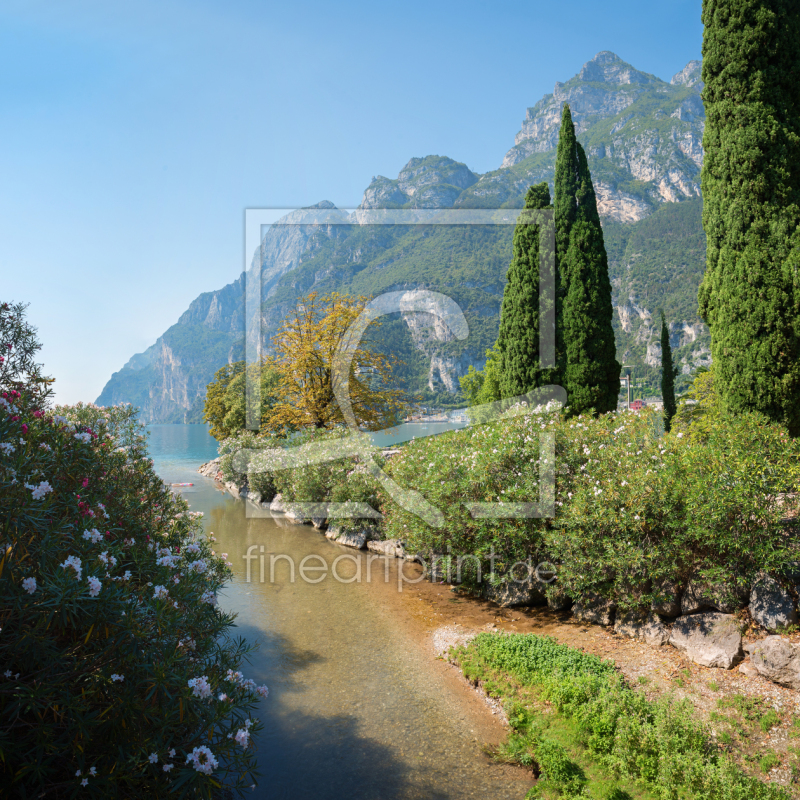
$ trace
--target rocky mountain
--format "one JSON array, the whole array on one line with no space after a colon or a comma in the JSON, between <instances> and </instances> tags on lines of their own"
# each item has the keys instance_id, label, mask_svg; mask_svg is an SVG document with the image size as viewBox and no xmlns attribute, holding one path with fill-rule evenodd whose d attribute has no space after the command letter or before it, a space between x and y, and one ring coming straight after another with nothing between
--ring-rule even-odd
<instances>
[{"instance_id":1,"label":"rocky mountain","mask_svg":"<svg viewBox=\"0 0 800 800\"><path fill-rule=\"evenodd\" d=\"M482 366L485 351L495 340L513 230L506 226L402 226L370 225L379 209L478 208L520 207L527 187L533 182L552 181L561 108L568 101L590 163L604 224L614 295L618 356L623 363L638 365L642 374L656 373L660 362L658 309L663 308L669 317L676 358L687 373L708 360L708 332L696 314L696 292L703 269L705 248L700 217L699 181L704 121L699 62L691 62L668 82L635 69L612 53L602 52L586 63L578 74L528 109L521 128L499 169L480 175L446 156L413 157L394 179L377 175L365 190L360 206L350 214L325 201L312 208L315 224L308 224L308 211L294 212L268 229L249 269L261 274L263 348L269 349L269 340L298 298L312 290L376 295L382 291L432 289L453 297L463 310L471 331L467 341L452 341L434 314L406 313L385 320L376 342L404 360L400 376L408 387L443 396L458 390L458 379L471 365ZM141 406L143 419L154 422L199 421L205 387L220 365L244 357L244 275L219 291L200 295L179 319L149 350L132 358L108 382L97 402L104 405L122 400Z\"/></svg>"}]
</instances>

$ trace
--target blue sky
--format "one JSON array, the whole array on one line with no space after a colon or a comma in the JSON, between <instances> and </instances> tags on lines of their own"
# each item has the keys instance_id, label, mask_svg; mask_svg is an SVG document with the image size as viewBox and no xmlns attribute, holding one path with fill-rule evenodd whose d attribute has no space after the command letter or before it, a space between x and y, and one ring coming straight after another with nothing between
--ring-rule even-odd
<instances>
[{"instance_id":1,"label":"blue sky","mask_svg":"<svg viewBox=\"0 0 800 800\"><path fill-rule=\"evenodd\" d=\"M30 301L29 318L39 329L46 371L55 377L58 401L94 400L113 371L155 341L200 292L217 289L238 277L243 265L243 210L247 207L293 208L327 199L342 207L354 207L374 174L394 177L410 157L441 153L464 162L477 173L499 167L528 107L574 73L597 52L609 49L642 70L667 79L701 53L700 0L663 0L655 3L572 0L557 2L291 2L86 2L7 2L0 7L0 299Z\"/></svg>"}]
</instances>

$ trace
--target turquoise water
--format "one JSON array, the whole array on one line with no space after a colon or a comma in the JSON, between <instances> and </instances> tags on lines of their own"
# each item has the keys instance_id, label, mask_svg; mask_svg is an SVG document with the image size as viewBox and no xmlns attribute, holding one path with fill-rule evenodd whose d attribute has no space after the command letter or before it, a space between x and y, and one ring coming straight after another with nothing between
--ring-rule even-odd
<instances>
[{"instance_id":1,"label":"turquoise water","mask_svg":"<svg viewBox=\"0 0 800 800\"><path fill-rule=\"evenodd\" d=\"M258 560L254 561L248 584L244 555L254 546L254 552L286 556L298 564L309 556L330 565L338 558L338 575L349 581L364 564L364 555L331 543L309 526L286 525L282 519L247 518L244 503L219 490L215 483L195 472L198 466L216 455L216 445L203 425L150 426L150 451L159 474L167 483L191 481L195 485L180 490L194 511L204 512L203 525L217 537L217 552L226 552L236 575L219 599L223 608L238 613L238 634L260 646L244 674L271 687L258 712L266 727L258 742L259 785L251 796L278 800L456 800L460 798L522 800L531 781L490 762L482 752L476 729L476 710L466 710L463 699L433 666L433 656L394 624L385 592L397 590L356 582L344 583L329 576L315 584L290 579L289 566L280 561L270 582L268 565L261 583ZM397 575L393 565L390 580Z\"/></svg>"}]
</instances>

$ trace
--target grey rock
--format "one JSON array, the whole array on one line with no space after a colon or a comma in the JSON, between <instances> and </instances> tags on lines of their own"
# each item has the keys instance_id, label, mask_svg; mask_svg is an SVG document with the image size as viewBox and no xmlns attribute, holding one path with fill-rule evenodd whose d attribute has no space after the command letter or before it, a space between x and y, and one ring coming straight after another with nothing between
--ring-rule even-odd
<instances>
[{"instance_id":1,"label":"grey rock","mask_svg":"<svg viewBox=\"0 0 800 800\"><path fill-rule=\"evenodd\" d=\"M229 493L235 497L240 497L240 489L238 485L233 482L227 482L224 484Z\"/></svg>"},{"instance_id":2,"label":"grey rock","mask_svg":"<svg viewBox=\"0 0 800 800\"><path fill-rule=\"evenodd\" d=\"M310 518L306 517L296 506L289 504L285 508L285 516L287 520L296 524L303 524L310 522Z\"/></svg>"},{"instance_id":3,"label":"grey rock","mask_svg":"<svg viewBox=\"0 0 800 800\"><path fill-rule=\"evenodd\" d=\"M325 533L326 537L337 544L358 549L364 549L367 543L367 533L366 529L344 532L340 526L332 526Z\"/></svg>"},{"instance_id":4,"label":"grey rock","mask_svg":"<svg viewBox=\"0 0 800 800\"><path fill-rule=\"evenodd\" d=\"M797 623L798 617L793 598L771 577L764 577L753 586L750 595L749 610L752 618L756 623L770 631L774 631L781 627Z\"/></svg>"},{"instance_id":5,"label":"grey rock","mask_svg":"<svg viewBox=\"0 0 800 800\"><path fill-rule=\"evenodd\" d=\"M353 532L340 533L334 540L337 544L358 549L364 549L367 540L365 531L357 531Z\"/></svg>"},{"instance_id":6,"label":"grey rock","mask_svg":"<svg viewBox=\"0 0 800 800\"><path fill-rule=\"evenodd\" d=\"M618 615L614 625L614 632L632 638L640 639L653 646L661 646L669 642L670 634L669 630L657 614L652 612L646 615L636 612L630 612L624 615Z\"/></svg>"},{"instance_id":7,"label":"grey rock","mask_svg":"<svg viewBox=\"0 0 800 800\"><path fill-rule=\"evenodd\" d=\"M272 500L269 506L270 511L277 513L282 513L286 511L281 494L277 494Z\"/></svg>"},{"instance_id":8,"label":"grey rock","mask_svg":"<svg viewBox=\"0 0 800 800\"><path fill-rule=\"evenodd\" d=\"M652 646L662 646L668 644L670 639L670 631L657 614L651 612L646 619L640 631L640 638L648 644Z\"/></svg>"},{"instance_id":9,"label":"grey rock","mask_svg":"<svg viewBox=\"0 0 800 800\"><path fill-rule=\"evenodd\" d=\"M693 614L702 611L713 610L730 614L744 607L747 603L747 594L743 587L730 584L708 585L696 580L690 580L681 598L681 615Z\"/></svg>"},{"instance_id":10,"label":"grey rock","mask_svg":"<svg viewBox=\"0 0 800 800\"><path fill-rule=\"evenodd\" d=\"M572 610L574 616L582 621L605 626L613 625L616 609L616 604L611 600L593 594L589 594L581 601L576 602Z\"/></svg>"},{"instance_id":11,"label":"grey rock","mask_svg":"<svg viewBox=\"0 0 800 800\"><path fill-rule=\"evenodd\" d=\"M487 582L483 588L483 596L487 599L502 607L522 607L543 605L547 604L546 589L546 584L539 582L534 574L520 581L511 580L502 582L496 585Z\"/></svg>"},{"instance_id":12,"label":"grey rock","mask_svg":"<svg viewBox=\"0 0 800 800\"><path fill-rule=\"evenodd\" d=\"M320 530L324 529L327 524L327 519L319 517L315 517L310 520L312 524L315 529Z\"/></svg>"},{"instance_id":13,"label":"grey rock","mask_svg":"<svg viewBox=\"0 0 800 800\"><path fill-rule=\"evenodd\" d=\"M573 607L573 601L559 585L550 585L546 593L547 604L550 609L556 611L566 611Z\"/></svg>"},{"instance_id":14,"label":"grey rock","mask_svg":"<svg viewBox=\"0 0 800 800\"><path fill-rule=\"evenodd\" d=\"M403 558L405 554L405 550L402 542L394 538L389 540L371 540L367 542L367 549L371 552L381 555L394 558Z\"/></svg>"},{"instance_id":15,"label":"grey rock","mask_svg":"<svg viewBox=\"0 0 800 800\"><path fill-rule=\"evenodd\" d=\"M760 675L777 684L796 690L800 690L800 649L780 636L772 635L757 643L753 650L751 657L751 662Z\"/></svg>"},{"instance_id":16,"label":"grey rock","mask_svg":"<svg viewBox=\"0 0 800 800\"><path fill-rule=\"evenodd\" d=\"M614 624L614 632L629 638L639 638L645 621L645 616L638 612L627 612L616 617Z\"/></svg>"},{"instance_id":17,"label":"grey rock","mask_svg":"<svg viewBox=\"0 0 800 800\"><path fill-rule=\"evenodd\" d=\"M658 596L664 597L661 601L651 603L652 611L664 617L672 618L680 615L681 611L681 587L676 582L668 580L665 580L654 583L653 590Z\"/></svg>"},{"instance_id":18,"label":"grey rock","mask_svg":"<svg viewBox=\"0 0 800 800\"><path fill-rule=\"evenodd\" d=\"M751 662L747 661L739 665L738 671L748 677L756 677L760 674L757 669Z\"/></svg>"},{"instance_id":19,"label":"grey rock","mask_svg":"<svg viewBox=\"0 0 800 800\"><path fill-rule=\"evenodd\" d=\"M703 666L730 669L742 660L743 656L741 632L735 618L731 615L715 612L707 612L679 618L674 622L669 642L677 649L683 653L691 660Z\"/></svg>"}]
</instances>

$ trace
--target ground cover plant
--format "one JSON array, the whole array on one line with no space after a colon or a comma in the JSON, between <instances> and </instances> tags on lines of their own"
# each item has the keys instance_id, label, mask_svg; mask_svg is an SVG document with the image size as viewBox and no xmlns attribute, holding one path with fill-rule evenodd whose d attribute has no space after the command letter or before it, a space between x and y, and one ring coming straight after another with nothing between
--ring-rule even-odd
<instances>
[{"instance_id":1,"label":"ground cover plant","mask_svg":"<svg viewBox=\"0 0 800 800\"><path fill-rule=\"evenodd\" d=\"M234 617L220 610L215 594L231 574L183 500L174 498L155 473L134 411L130 406L49 408L46 381L29 357L39 348L20 306L0 307L0 337L7 361L19 356L22 372L4 372L0 394L0 670L0 785L16 797L211 797L225 785L237 790L252 784L255 765L250 739L262 726L250 713L267 687L257 687L239 672L249 646L230 635Z\"/></svg>"},{"instance_id":2,"label":"ground cover plant","mask_svg":"<svg viewBox=\"0 0 800 800\"><path fill-rule=\"evenodd\" d=\"M641 690L630 686L610 662L534 634L481 634L453 654L468 680L481 683L487 692L506 701L512 731L496 753L497 758L531 766L541 778L528 797L564 798L583 797L597 798L654 797L665 800L688 797L706 800L784 800L790 796L780 787L768 785L744 773L714 742L706 725L696 719L686 701L677 702L668 695L649 701Z\"/></svg>"}]
</instances>

